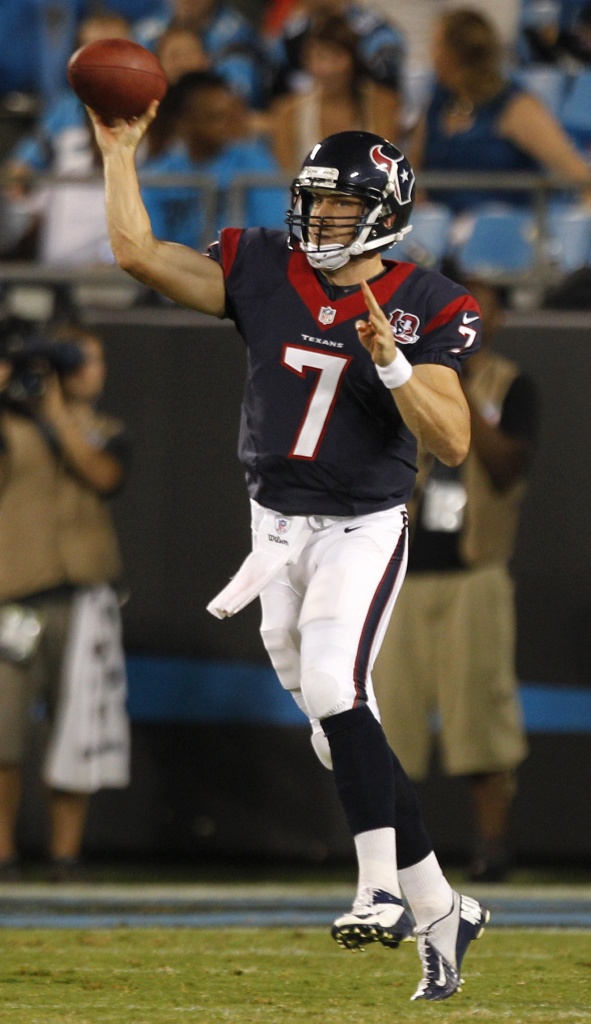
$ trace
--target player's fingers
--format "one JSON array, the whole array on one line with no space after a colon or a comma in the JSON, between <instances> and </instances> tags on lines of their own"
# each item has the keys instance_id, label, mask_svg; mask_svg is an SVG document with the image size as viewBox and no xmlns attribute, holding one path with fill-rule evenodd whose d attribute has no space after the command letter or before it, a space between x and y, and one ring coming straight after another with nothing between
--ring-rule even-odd
<instances>
[{"instance_id":1,"label":"player's fingers","mask_svg":"<svg viewBox=\"0 0 591 1024\"><path fill-rule=\"evenodd\" d=\"M375 331L383 330L387 326L388 322L384 313L367 282L362 281L361 286L369 313L369 320Z\"/></svg>"},{"instance_id":2,"label":"player's fingers","mask_svg":"<svg viewBox=\"0 0 591 1024\"><path fill-rule=\"evenodd\" d=\"M100 115L90 107L86 106L85 108L89 118L94 126L109 127Z\"/></svg>"},{"instance_id":3,"label":"player's fingers","mask_svg":"<svg viewBox=\"0 0 591 1024\"><path fill-rule=\"evenodd\" d=\"M387 343L391 333L388 329L388 325L385 317L371 314L370 317L370 323L373 334L380 343L381 344Z\"/></svg>"},{"instance_id":4,"label":"player's fingers","mask_svg":"<svg viewBox=\"0 0 591 1024\"><path fill-rule=\"evenodd\" d=\"M146 127L153 121L157 114L159 106L159 101L154 100L143 114L142 114L137 123L142 127Z\"/></svg>"},{"instance_id":5,"label":"player's fingers","mask_svg":"<svg viewBox=\"0 0 591 1024\"><path fill-rule=\"evenodd\" d=\"M366 281L361 281L361 287L368 310L372 314L376 315L381 313L381 309L370 287Z\"/></svg>"},{"instance_id":6,"label":"player's fingers","mask_svg":"<svg viewBox=\"0 0 591 1024\"><path fill-rule=\"evenodd\" d=\"M148 129L157 114L159 105L158 101L153 101L144 113L138 117L128 121L117 122L124 126L131 133L129 138L137 145Z\"/></svg>"},{"instance_id":7,"label":"player's fingers","mask_svg":"<svg viewBox=\"0 0 591 1024\"><path fill-rule=\"evenodd\" d=\"M106 118L89 107L85 108L94 127L100 129L107 129L112 131L123 126L127 127L127 123L123 120Z\"/></svg>"},{"instance_id":8,"label":"player's fingers","mask_svg":"<svg viewBox=\"0 0 591 1024\"><path fill-rule=\"evenodd\" d=\"M376 335L375 331L371 325L365 321L358 321L356 325L357 333L359 341L366 346L372 343Z\"/></svg>"}]
</instances>

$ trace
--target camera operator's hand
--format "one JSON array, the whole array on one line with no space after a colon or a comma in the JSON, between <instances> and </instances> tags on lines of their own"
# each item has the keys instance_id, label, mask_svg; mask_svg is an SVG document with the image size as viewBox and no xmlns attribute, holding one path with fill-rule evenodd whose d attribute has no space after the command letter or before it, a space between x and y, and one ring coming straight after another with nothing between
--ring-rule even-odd
<instances>
[{"instance_id":1,"label":"camera operator's hand","mask_svg":"<svg viewBox=\"0 0 591 1024\"><path fill-rule=\"evenodd\" d=\"M0 393L5 390L13 372L13 366L8 360L0 359Z\"/></svg>"},{"instance_id":2,"label":"camera operator's hand","mask_svg":"<svg viewBox=\"0 0 591 1024\"><path fill-rule=\"evenodd\" d=\"M0 415L5 406L5 391L13 371L12 365L8 360L0 359ZM7 466L7 460L3 457L6 455L7 449L4 433L2 428L4 417L0 416L0 490L4 487L6 482Z\"/></svg>"},{"instance_id":3,"label":"camera operator's hand","mask_svg":"<svg viewBox=\"0 0 591 1024\"><path fill-rule=\"evenodd\" d=\"M58 374L48 364L43 373L43 393L32 400L32 407L38 416L46 421L57 430L60 424L68 415L66 403Z\"/></svg>"},{"instance_id":4,"label":"camera operator's hand","mask_svg":"<svg viewBox=\"0 0 591 1024\"><path fill-rule=\"evenodd\" d=\"M89 442L84 421L84 403L70 402L64 392L64 385L55 371L49 371L46 376L44 393L35 400L35 416L49 427L67 467L81 479L100 494L108 495L118 487L123 477L123 467L110 453Z\"/></svg>"}]
</instances>

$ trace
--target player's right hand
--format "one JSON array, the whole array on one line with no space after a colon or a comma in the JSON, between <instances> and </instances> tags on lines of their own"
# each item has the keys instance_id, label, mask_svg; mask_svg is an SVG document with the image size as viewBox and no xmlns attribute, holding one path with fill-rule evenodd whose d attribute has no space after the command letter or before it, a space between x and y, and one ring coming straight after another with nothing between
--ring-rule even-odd
<instances>
[{"instance_id":1,"label":"player's right hand","mask_svg":"<svg viewBox=\"0 0 591 1024\"><path fill-rule=\"evenodd\" d=\"M90 108L86 108L93 126L98 145L104 158L127 149L135 150L157 114L159 103L155 100L141 117L128 121L119 118L108 122Z\"/></svg>"}]
</instances>

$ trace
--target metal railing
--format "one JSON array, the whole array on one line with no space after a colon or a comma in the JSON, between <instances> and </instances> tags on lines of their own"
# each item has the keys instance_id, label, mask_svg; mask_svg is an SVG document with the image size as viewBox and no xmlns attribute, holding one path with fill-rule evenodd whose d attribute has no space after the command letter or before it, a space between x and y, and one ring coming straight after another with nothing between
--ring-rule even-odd
<instances>
[{"instance_id":1,"label":"metal railing","mask_svg":"<svg viewBox=\"0 0 591 1024\"><path fill-rule=\"evenodd\" d=\"M562 178L525 172L514 173L498 172L429 172L419 173L418 186L421 191L437 190L442 191L460 189L497 192L501 190L529 192L533 195L531 207L535 225L533 244L534 260L523 279L537 282L542 287L557 278L548 255L548 207L550 198L557 193L570 193L575 201L579 192L590 187L588 182L573 183ZM37 260L0 260L0 283L36 283L50 285L62 285L91 282L106 287L130 280L116 265L107 263L77 264L73 262L43 263ZM202 237L195 240L196 248L204 248L216 235L220 191L213 177L200 174L150 174L139 171L140 186L153 189L194 188L199 192L203 224ZM287 210L291 179L283 175L242 174L233 179L231 188L224 193L227 225L239 227L245 224L248 190L255 188L285 189ZM30 178L35 188L71 186L103 185L102 173L98 172L87 176L40 174ZM511 274L511 282L515 284L515 276Z\"/></svg>"}]
</instances>

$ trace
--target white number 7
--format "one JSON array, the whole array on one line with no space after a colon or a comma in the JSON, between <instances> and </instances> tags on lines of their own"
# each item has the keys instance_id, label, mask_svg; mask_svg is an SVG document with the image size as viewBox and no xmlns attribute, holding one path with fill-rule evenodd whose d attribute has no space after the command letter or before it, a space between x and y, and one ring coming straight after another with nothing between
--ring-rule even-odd
<instances>
[{"instance_id":1,"label":"white number 7","mask_svg":"<svg viewBox=\"0 0 591 1024\"><path fill-rule=\"evenodd\" d=\"M304 378L308 369L319 371L315 385L311 392L297 435L289 455L294 458L311 459L315 458L335 403L342 377L351 357L320 352L297 346L285 346L281 363Z\"/></svg>"},{"instance_id":2,"label":"white number 7","mask_svg":"<svg viewBox=\"0 0 591 1024\"><path fill-rule=\"evenodd\" d=\"M463 325L458 328L458 333L465 337L466 341L463 346L457 347L450 350L453 353L458 354L472 346L477 334L476 330L467 326Z\"/></svg>"}]
</instances>

